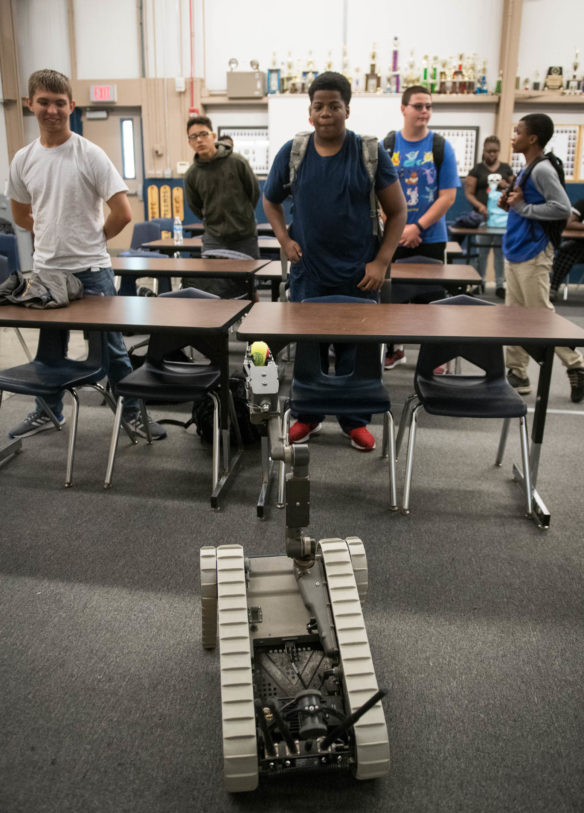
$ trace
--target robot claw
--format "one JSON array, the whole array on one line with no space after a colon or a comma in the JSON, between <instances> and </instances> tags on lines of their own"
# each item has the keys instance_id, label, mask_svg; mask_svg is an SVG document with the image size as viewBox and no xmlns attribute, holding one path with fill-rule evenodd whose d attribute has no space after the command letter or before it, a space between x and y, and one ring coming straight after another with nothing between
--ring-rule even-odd
<instances>
[{"instance_id":1,"label":"robot claw","mask_svg":"<svg viewBox=\"0 0 584 813\"><path fill-rule=\"evenodd\" d=\"M381 700L385 693L377 684L361 606L367 592L367 563L363 544L359 538L313 540L304 535L299 523L308 524L309 490L307 446L290 446L282 441L276 388L274 398L274 383L277 379L277 364L270 358L265 366L256 367L246 358L250 415L267 423L272 459L284 459L292 466L287 481L286 555L246 557L240 544L201 548L202 645L211 650L219 639L225 789L233 793L255 789L260 779L286 773L349 770L360 780L383 776L389 769L389 744Z\"/></svg>"}]
</instances>

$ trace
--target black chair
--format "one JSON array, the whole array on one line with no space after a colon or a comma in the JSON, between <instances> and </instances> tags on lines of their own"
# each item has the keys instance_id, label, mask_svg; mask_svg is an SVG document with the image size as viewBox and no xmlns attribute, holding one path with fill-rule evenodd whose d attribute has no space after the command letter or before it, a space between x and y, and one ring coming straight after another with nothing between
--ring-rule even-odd
<instances>
[{"instance_id":1,"label":"black chair","mask_svg":"<svg viewBox=\"0 0 584 813\"><path fill-rule=\"evenodd\" d=\"M410 496L417 417L422 409L434 415L464 418L501 418L505 419L496 461L501 466L509 420L519 417L523 466L525 477L527 515L532 513L532 498L526 416L528 406L509 384L506 378L503 349L500 345L485 343L460 342L446 344L421 344L414 379L415 393L409 396L404 405L400 421L396 445L398 455L406 426L409 426L409 434L404 492L402 506L403 513L409 513ZM435 375L433 370L456 357L461 357L484 371L484 375ZM491 303L465 295L460 295L432 303L432 305L491 306Z\"/></svg>"},{"instance_id":2,"label":"black chair","mask_svg":"<svg viewBox=\"0 0 584 813\"><path fill-rule=\"evenodd\" d=\"M290 407L284 416L284 438L288 437L291 410L303 414L325 414L339 416L363 413L380 414L384 416L383 430L382 457L389 459L390 501L392 510L397 510L394 426L389 395L383 384L380 345L373 342L364 342L348 345L336 345L343 350L343 369L351 369L347 374L333 375L328 374L328 344L313 341L297 341L296 352L290 396ZM304 301L326 303L343 302L375 305L374 301L363 298L343 296L313 297ZM281 463L278 504L283 504L283 465Z\"/></svg>"},{"instance_id":3,"label":"black chair","mask_svg":"<svg viewBox=\"0 0 584 813\"><path fill-rule=\"evenodd\" d=\"M212 492L216 490L220 477L220 457L221 449L220 414L221 404L219 396L221 373L219 367L211 363L200 363L170 360L178 351L191 346L193 339L192 334L185 331L169 334L152 334L148 342L148 348L143 365L116 384L118 401L111 441L104 486L108 489L111 485L124 399L128 397L140 399L143 420L149 445L152 441L148 431L148 422L144 405L145 399L150 403L176 403L197 402L208 394L213 401ZM164 297L217 298L205 292L190 288L169 293ZM228 394L230 415L238 445L241 451L241 441L232 396L230 390ZM222 441L229 443L228 432Z\"/></svg>"},{"instance_id":4,"label":"black chair","mask_svg":"<svg viewBox=\"0 0 584 813\"><path fill-rule=\"evenodd\" d=\"M102 394L114 412L115 404L111 396L99 382L106 374L103 363L106 351L106 333L99 331L90 331L86 334L88 342L88 357L83 362L67 358L68 330L53 328L40 328L37 352L34 360L26 364L0 371L0 390L38 397L57 430L61 428L56 417L45 402L45 398L57 398L65 390L69 392L73 400L73 408L68 447L65 487L71 487L79 409L78 387L91 386Z\"/></svg>"},{"instance_id":5,"label":"black chair","mask_svg":"<svg viewBox=\"0 0 584 813\"><path fill-rule=\"evenodd\" d=\"M120 256L160 258L166 258L165 254L160 253L141 248L143 243L159 240L161 236L161 227L159 223L155 221L147 221L134 224L130 248L128 251L121 252ZM136 296L137 294L136 278L122 277L120 287L118 291L119 295ZM172 287L170 278L154 276L156 293L165 293L170 291Z\"/></svg>"}]
</instances>

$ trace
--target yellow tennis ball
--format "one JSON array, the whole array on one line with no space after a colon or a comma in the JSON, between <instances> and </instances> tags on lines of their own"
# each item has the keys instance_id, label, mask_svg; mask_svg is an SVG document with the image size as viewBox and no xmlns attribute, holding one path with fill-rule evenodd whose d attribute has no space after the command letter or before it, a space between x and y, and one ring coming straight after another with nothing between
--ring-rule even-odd
<instances>
[{"instance_id":1,"label":"yellow tennis ball","mask_svg":"<svg viewBox=\"0 0 584 813\"><path fill-rule=\"evenodd\" d=\"M269 346L264 341L254 341L250 348L251 357L255 366L265 366L270 354Z\"/></svg>"}]
</instances>

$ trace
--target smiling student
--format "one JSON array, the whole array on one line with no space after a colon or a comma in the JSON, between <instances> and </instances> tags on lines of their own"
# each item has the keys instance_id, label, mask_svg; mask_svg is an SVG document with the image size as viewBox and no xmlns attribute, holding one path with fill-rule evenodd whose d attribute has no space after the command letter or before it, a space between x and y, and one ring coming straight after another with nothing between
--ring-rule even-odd
<instances>
[{"instance_id":1,"label":"smiling student","mask_svg":"<svg viewBox=\"0 0 584 813\"><path fill-rule=\"evenodd\" d=\"M290 276L290 297L293 302L312 297L340 294L377 300L389 264L405 224L406 208L395 169L382 147L378 146L374 186L376 195L387 218L383 239L380 244L372 229L370 197L371 183L364 161L361 137L345 127L350 111L351 87L346 77L334 72L326 72L319 75L309 87L309 121L315 127L306 146L306 151L290 189L290 163L293 141L288 141L277 154L264 189L264 210L277 238L291 263ZM354 447L366 451L373 449L376 442L366 426L371 416L359 415L339 419L343 432L349 436ZM290 442L302 442L319 429L322 416L303 415L290 427ZM294 199L293 220L289 233L286 227L282 203L289 195ZM342 362L337 356L336 372L341 375Z\"/></svg>"}]
</instances>

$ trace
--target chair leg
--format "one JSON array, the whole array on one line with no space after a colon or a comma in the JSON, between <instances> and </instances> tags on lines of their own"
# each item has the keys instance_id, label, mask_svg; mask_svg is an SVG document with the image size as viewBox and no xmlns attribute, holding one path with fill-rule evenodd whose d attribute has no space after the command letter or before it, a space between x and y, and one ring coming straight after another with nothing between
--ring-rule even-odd
<instances>
[{"instance_id":1,"label":"chair leg","mask_svg":"<svg viewBox=\"0 0 584 813\"><path fill-rule=\"evenodd\" d=\"M413 465L413 456L415 440L417 415L419 411L423 409L420 403L412 410L411 414L406 465L405 481L402 508L403 514L409 514L409 509L411 484Z\"/></svg>"},{"instance_id":2,"label":"chair leg","mask_svg":"<svg viewBox=\"0 0 584 813\"><path fill-rule=\"evenodd\" d=\"M510 418L505 418L503 423L495 464L496 466L500 467L502 464L504 454L511 420Z\"/></svg>"},{"instance_id":3,"label":"chair leg","mask_svg":"<svg viewBox=\"0 0 584 813\"><path fill-rule=\"evenodd\" d=\"M286 465L284 459L279 462L278 475L278 482L277 505L278 508L284 508L285 504L285 493ZM284 414L282 421L282 438L284 445L287 441L289 436L290 416L290 411L288 408Z\"/></svg>"},{"instance_id":4,"label":"chair leg","mask_svg":"<svg viewBox=\"0 0 584 813\"><path fill-rule=\"evenodd\" d=\"M123 403L123 397L119 397L115 413L114 424L112 432L105 479L104 482L104 488L110 488L111 484L115 457L118 442L120 427L122 419Z\"/></svg>"},{"instance_id":5,"label":"chair leg","mask_svg":"<svg viewBox=\"0 0 584 813\"><path fill-rule=\"evenodd\" d=\"M406 427L411 421L411 413L414 409L417 398L416 394L410 394L404 403L400 417L396 445L396 460L398 459L401 446Z\"/></svg>"},{"instance_id":6,"label":"chair leg","mask_svg":"<svg viewBox=\"0 0 584 813\"><path fill-rule=\"evenodd\" d=\"M527 516L531 518L533 505L533 497L531 483L531 477L529 455L529 447L527 427L527 418L524 416L520 418L521 443L524 481L526 498Z\"/></svg>"},{"instance_id":7,"label":"chair leg","mask_svg":"<svg viewBox=\"0 0 584 813\"><path fill-rule=\"evenodd\" d=\"M389 461L390 493L390 507L392 511L398 511L397 496L396 471L395 431L392 413L388 411L384 415L384 445L386 436L387 436L389 448L389 455L386 453L383 457L388 457Z\"/></svg>"},{"instance_id":8,"label":"chair leg","mask_svg":"<svg viewBox=\"0 0 584 813\"><path fill-rule=\"evenodd\" d=\"M51 420L55 426L55 427L59 432L62 427L58 422L56 417L51 409L43 398L37 395L37 399L43 408L47 415Z\"/></svg>"},{"instance_id":9,"label":"chair leg","mask_svg":"<svg viewBox=\"0 0 584 813\"><path fill-rule=\"evenodd\" d=\"M72 419L69 434L67 460L65 488L71 487L72 483L73 466L74 462L75 447L79 409L79 401L77 392L73 389L68 390L73 400Z\"/></svg>"},{"instance_id":10,"label":"chair leg","mask_svg":"<svg viewBox=\"0 0 584 813\"><path fill-rule=\"evenodd\" d=\"M117 406L115 399L112 397L111 392L101 384L97 383L89 386L91 386L102 395L114 415L116 414ZM137 444L136 435L128 424L122 417L121 424L132 443Z\"/></svg>"}]
</instances>

